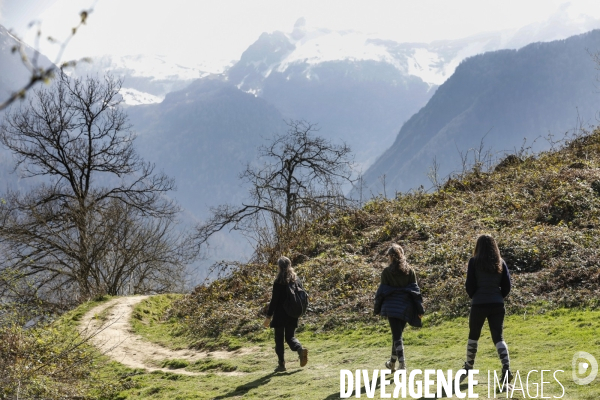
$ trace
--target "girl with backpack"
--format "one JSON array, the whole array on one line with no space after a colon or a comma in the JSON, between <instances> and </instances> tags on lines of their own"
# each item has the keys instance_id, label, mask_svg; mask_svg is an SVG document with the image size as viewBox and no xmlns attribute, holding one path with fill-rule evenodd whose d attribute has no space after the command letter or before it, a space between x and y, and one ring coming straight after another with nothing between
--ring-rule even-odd
<instances>
[{"instance_id":1,"label":"girl with backpack","mask_svg":"<svg viewBox=\"0 0 600 400\"><path fill-rule=\"evenodd\" d=\"M416 327L422 327L421 319L424 313L423 302L414 269L408 265L402 247L393 243L386 253L389 260L389 265L383 271L381 275L381 282L375 297L375 315L387 316L392 335L391 359L385 362L385 367L395 373L397 360L399 363L399 369L406 369L402 334L407 323Z\"/></svg>"},{"instance_id":2,"label":"girl with backpack","mask_svg":"<svg viewBox=\"0 0 600 400\"><path fill-rule=\"evenodd\" d=\"M465 286L467 293L472 300L469 321L469 333L467 346L466 361L463 368L467 371L473 368L476 354L478 349L478 342L484 322L487 318L492 338L502 365L502 382L506 378L508 384L512 381L513 376L510 370L510 364L508 348L503 338L503 325L505 313L504 300L511 290L511 282L509 270L505 262L501 257L499 249L494 238L489 235L480 235L477 240L473 256L468 263L467 273ZM466 374L460 378L466 378Z\"/></svg>"},{"instance_id":3,"label":"girl with backpack","mask_svg":"<svg viewBox=\"0 0 600 400\"><path fill-rule=\"evenodd\" d=\"M292 351L298 352L300 362L300 366L303 367L308 363L308 349L304 348L295 336L295 330L298 325L298 318L288 315L283 307L291 284L296 284L300 287L303 286L293 270L290 258L282 257L278 261L278 274L273 285L272 292L272 297L267 310L267 317L264 322L264 328L270 327L275 329L275 351L278 357L278 365L274 372L279 372L286 371L284 355L284 339Z\"/></svg>"}]
</instances>

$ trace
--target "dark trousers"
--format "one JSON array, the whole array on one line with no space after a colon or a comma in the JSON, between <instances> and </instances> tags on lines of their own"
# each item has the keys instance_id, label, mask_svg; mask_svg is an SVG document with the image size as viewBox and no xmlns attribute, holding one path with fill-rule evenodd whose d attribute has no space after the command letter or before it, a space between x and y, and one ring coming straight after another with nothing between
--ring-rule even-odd
<instances>
[{"instance_id":1,"label":"dark trousers","mask_svg":"<svg viewBox=\"0 0 600 400\"><path fill-rule=\"evenodd\" d=\"M275 351L278 357L280 363L284 362L284 339L289 346L292 351L297 351L302 349L302 345L295 336L295 326L285 325L287 326L274 327L275 341Z\"/></svg>"},{"instance_id":2,"label":"dark trousers","mask_svg":"<svg viewBox=\"0 0 600 400\"><path fill-rule=\"evenodd\" d=\"M392 332L392 350L391 355L398 355L399 359L401 354L397 354L397 349L403 349L402 335L406 325L406 321L398 318L388 317L389 324Z\"/></svg>"},{"instance_id":3,"label":"dark trousers","mask_svg":"<svg viewBox=\"0 0 600 400\"><path fill-rule=\"evenodd\" d=\"M503 325L505 314L505 309L503 304L485 304L481 305L472 305L469 320L469 339L474 340L478 340L485 321L487 319L494 344L503 341Z\"/></svg>"}]
</instances>

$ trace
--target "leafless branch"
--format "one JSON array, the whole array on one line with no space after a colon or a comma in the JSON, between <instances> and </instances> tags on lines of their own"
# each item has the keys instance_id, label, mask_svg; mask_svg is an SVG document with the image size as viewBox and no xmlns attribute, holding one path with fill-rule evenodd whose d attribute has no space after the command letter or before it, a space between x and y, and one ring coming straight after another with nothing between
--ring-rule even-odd
<instances>
[{"instance_id":1,"label":"leafless branch","mask_svg":"<svg viewBox=\"0 0 600 400\"><path fill-rule=\"evenodd\" d=\"M343 182L352 182L352 161L350 155L350 148L345 144L338 145L316 135L317 129L316 125L303 121L288 121L289 128L286 134L276 136L265 145L259 147L259 160L263 161L263 165L249 164L239 178L250 185L249 200L240 206L222 205L212 209L212 216L204 223L197 226L196 239L199 245L205 244L210 236L228 226L234 230L248 230L256 228L257 219L264 214L269 215L269 224L276 231L293 229L316 215L321 215L343 207L347 200L340 189Z\"/></svg>"}]
</instances>

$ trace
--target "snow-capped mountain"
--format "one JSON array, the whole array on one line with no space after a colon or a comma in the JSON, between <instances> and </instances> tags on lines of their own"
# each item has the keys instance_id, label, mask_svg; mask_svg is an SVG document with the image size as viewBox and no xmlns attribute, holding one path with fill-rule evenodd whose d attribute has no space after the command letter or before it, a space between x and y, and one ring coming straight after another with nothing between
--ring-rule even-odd
<instances>
[{"instance_id":1,"label":"snow-capped mountain","mask_svg":"<svg viewBox=\"0 0 600 400\"><path fill-rule=\"evenodd\" d=\"M543 43L534 43L517 50L501 50L472 57L460 64L453 75L439 87L428 103L402 126L393 145L372 164L363 176L363 185L369 192L378 193L384 192L379 177L386 177L387 190L406 191L420 186L429 187L428 173L434 172L441 183L453 173L463 171L466 164L475 163L474 158L485 158L481 154L487 151L492 159L504 157L507 153L514 154L520 148L535 152L550 149L550 133L556 137L580 128L593 129L598 123L597 115L600 108L600 96L596 88L598 66L590 55L600 53L600 29L565 39ZM432 170L434 161L437 166Z\"/></svg>"},{"instance_id":2,"label":"snow-capped mountain","mask_svg":"<svg viewBox=\"0 0 600 400\"><path fill-rule=\"evenodd\" d=\"M548 20L529 25L517 30L484 33L457 40L441 40L428 43L410 43L387 39L355 31L339 31L309 26L304 18L299 18L291 32L264 33L242 55L239 61L208 60L204 63L192 65L160 55L105 56L95 59L93 64L78 67L78 73L100 72L109 71L124 78L125 100L130 105L160 102L167 93L182 89L194 80L213 74L219 74L244 91L259 96L263 94L265 83L274 72L291 79L292 73L297 79L300 74L307 80L321 79L317 71L324 64L335 62L353 63L374 62L393 66L402 76L419 78L433 89L445 82L464 59L478 54L501 49L518 49L533 42L553 41L600 28L600 21L585 15L574 16L569 14L569 5L565 4Z\"/></svg>"},{"instance_id":3,"label":"snow-capped mountain","mask_svg":"<svg viewBox=\"0 0 600 400\"><path fill-rule=\"evenodd\" d=\"M94 58L92 63L83 63L78 65L74 73L79 76L84 76L88 74L101 74L108 72L123 79L123 86L121 93L127 105L153 104L162 102L167 94L184 88L195 80L214 74L222 74L229 65L222 63L206 63L191 65L184 65L161 55L146 55L106 56Z\"/></svg>"},{"instance_id":4,"label":"snow-capped mountain","mask_svg":"<svg viewBox=\"0 0 600 400\"><path fill-rule=\"evenodd\" d=\"M403 75L417 77L432 86L438 86L447 80L462 61L471 56L501 49L517 49L533 42L544 42L562 39L589 31L600 27L600 21L586 16L580 16L574 19L567 16L564 6L559 12L546 21L529 25L517 30L486 33L457 40L443 40L430 43L405 43L384 39L354 31L335 31L317 28L307 29L305 18L300 18L296 23L291 33L275 32L271 34L264 33L242 56L240 60L228 74L242 90L259 95L263 86L262 82L275 72L284 74L288 71L299 72L296 66L303 65L302 74L308 79L318 79L318 75L313 72L314 68L324 63L339 61L353 62L368 61L382 62L393 66Z\"/></svg>"}]
</instances>

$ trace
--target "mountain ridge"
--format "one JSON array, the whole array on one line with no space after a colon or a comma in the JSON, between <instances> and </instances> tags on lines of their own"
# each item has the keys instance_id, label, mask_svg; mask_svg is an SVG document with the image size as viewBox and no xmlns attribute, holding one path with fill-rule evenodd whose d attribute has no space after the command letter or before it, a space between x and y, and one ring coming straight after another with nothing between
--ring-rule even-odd
<instances>
[{"instance_id":1,"label":"mountain ridge","mask_svg":"<svg viewBox=\"0 0 600 400\"><path fill-rule=\"evenodd\" d=\"M393 190L405 191L427 183L427 172L434 159L442 165L440 178L460 168L459 155L453 149L464 151L477 145L484 136L485 147L499 153L520 146L525 136L530 143L539 136L546 136L548 132L558 135L576 127L578 119L586 126L593 120L600 107L600 97L592 90L596 74L595 67L587 51L600 43L600 29L588 33L553 42L531 44L518 50L501 50L471 57L460 63L452 77L439 87L426 106L408 120L401 128L392 146L382 154L363 176L373 191L380 192L378 177L385 175L387 183ZM539 140L531 149L539 151L547 148Z\"/></svg>"}]
</instances>

